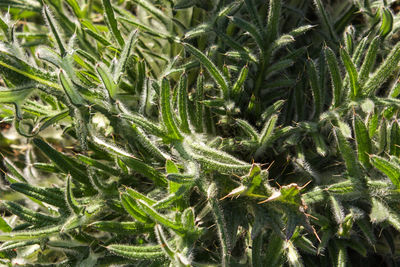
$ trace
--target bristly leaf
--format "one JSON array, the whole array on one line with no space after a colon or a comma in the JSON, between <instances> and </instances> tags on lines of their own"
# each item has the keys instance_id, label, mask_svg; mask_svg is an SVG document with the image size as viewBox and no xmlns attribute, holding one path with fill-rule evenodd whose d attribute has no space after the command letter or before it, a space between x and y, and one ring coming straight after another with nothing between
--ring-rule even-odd
<instances>
[{"instance_id":1,"label":"bristly leaf","mask_svg":"<svg viewBox=\"0 0 400 267\"><path fill-rule=\"evenodd\" d=\"M374 94L379 88L391 75L395 70L397 68L398 64L400 61L400 43L398 43L391 51L390 53L375 72L374 74L369 76L369 78L366 82L364 87L368 95Z\"/></svg>"},{"instance_id":2,"label":"bristly leaf","mask_svg":"<svg viewBox=\"0 0 400 267\"><path fill-rule=\"evenodd\" d=\"M262 20L259 15L257 9L257 4L253 1L255 0L247 0L243 1L245 2L247 9L251 15L251 19L255 22L258 29L263 29L264 24L263 26Z\"/></svg>"},{"instance_id":3,"label":"bristly leaf","mask_svg":"<svg viewBox=\"0 0 400 267\"><path fill-rule=\"evenodd\" d=\"M139 5L153 15L162 22L166 25L170 24L171 23L171 19L164 13L158 8L156 7L150 2L146 0L132 0L138 5Z\"/></svg>"},{"instance_id":4,"label":"bristly leaf","mask_svg":"<svg viewBox=\"0 0 400 267\"><path fill-rule=\"evenodd\" d=\"M118 28L117 22L115 18L114 11L112 6L110 0L102 0L103 8L104 6L105 15L107 19L108 24L112 33L114 37L118 43L120 47L124 47L125 43L120 31Z\"/></svg>"},{"instance_id":5,"label":"bristly leaf","mask_svg":"<svg viewBox=\"0 0 400 267\"><path fill-rule=\"evenodd\" d=\"M126 193L122 193L120 196L122 205L129 214L136 220L144 224L152 224L152 221L146 214L138 205L135 200L130 194Z\"/></svg>"},{"instance_id":6,"label":"bristly leaf","mask_svg":"<svg viewBox=\"0 0 400 267\"><path fill-rule=\"evenodd\" d=\"M155 228L155 233L160 246L166 255L174 262L178 260L178 258L177 256L169 244L166 237L165 236L161 226L160 225L156 225Z\"/></svg>"},{"instance_id":7,"label":"bristly leaf","mask_svg":"<svg viewBox=\"0 0 400 267\"><path fill-rule=\"evenodd\" d=\"M244 30L250 34L255 41L259 48L261 52L264 52L265 48L265 41L262 35L262 34L256 26L245 20L238 17L230 17L230 18L232 22L233 23Z\"/></svg>"},{"instance_id":8,"label":"bristly leaf","mask_svg":"<svg viewBox=\"0 0 400 267\"><path fill-rule=\"evenodd\" d=\"M228 83L225 78L223 74L221 72L210 59L199 50L193 46L189 44L185 43L183 43L184 47L193 55L195 56L200 63L204 65L204 66L220 87L225 100L229 98L228 92L229 94L229 88Z\"/></svg>"},{"instance_id":9,"label":"bristly leaf","mask_svg":"<svg viewBox=\"0 0 400 267\"><path fill-rule=\"evenodd\" d=\"M313 93L314 103L314 109L315 113L314 116L317 117L319 116L321 112L323 107L322 94L318 77L317 70L315 66L313 59L309 59L307 63L307 69L310 85Z\"/></svg>"},{"instance_id":10,"label":"bristly leaf","mask_svg":"<svg viewBox=\"0 0 400 267\"><path fill-rule=\"evenodd\" d=\"M278 35L278 31L279 23L281 12L282 0L270 0L269 7L268 19L267 21L266 38L267 42L271 42L276 39L277 39Z\"/></svg>"},{"instance_id":11,"label":"bristly leaf","mask_svg":"<svg viewBox=\"0 0 400 267\"><path fill-rule=\"evenodd\" d=\"M1 217L0 218L0 231L5 233L10 232L11 232L12 229L5 220Z\"/></svg>"},{"instance_id":12,"label":"bristly leaf","mask_svg":"<svg viewBox=\"0 0 400 267\"><path fill-rule=\"evenodd\" d=\"M337 37L333 27L333 25L331 21L321 0L313 0L315 7L317 11L317 14L321 21L326 31L329 32L329 36L332 41L338 40L337 39Z\"/></svg>"},{"instance_id":13,"label":"bristly leaf","mask_svg":"<svg viewBox=\"0 0 400 267\"><path fill-rule=\"evenodd\" d=\"M73 213L77 214L78 215L80 214L81 210L79 203L78 203L73 194L72 188L72 184L71 177L72 176L68 175L66 180L66 184L65 193L66 202Z\"/></svg>"},{"instance_id":14,"label":"bristly leaf","mask_svg":"<svg viewBox=\"0 0 400 267\"><path fill-rule=\"evenodd\" d=\"M400 131L399 122L394 120L390 128L389 143L389 152L390 154L396 156L394 157L399 157L400 155Z\"/></svg>"},{"instance_id":15,"label":"bristly leaf","mask_svg":"<svg viewBox=\"0 0 400 267\"><path fill-rule=\"evenodd\" d=\"M65 47L65 43L63 39L60 34L60 28L57 24L56 21L51 13L51 12L48 6L45 5L43 8L44 16L45 17L51 31L53 35L56 40L56 42L60 51L60 55L63 57L66 55L67 51Z\"/></svg>"},{"instance_id":16,"label":"bristly leaf","mask_svg":"<svg viewBox=\"0 0 400 267\"><path fill-rule=\"evenodd\" d=\"M232 95L234 99L238 100L239 95L240 97L240 92L242 91L242 87L247 77L248 73L248 68L247 63L242 69L240 72L238 77L235 83L232 88Z\"/></svg>"},{"instance_id":17,"label":"bristly leaf","mask_svg":"<svg viewBox=\"0 0 400 267\"><path fill-rule=\"evenodd\" d=\"M59 218L53 217L40 212L35 211L24 207L24 206L20 205L17 203L9 201L5 202L3 202L4 207L9 211L15 215L29 223L33 224L37 226L44 226L49 224L50 223L55 223L59 222ZM0 221L0 229L4 232L8 232L6 227L4 231L1 228L1 219Z\"/></svg>"},{"instance_id":18,"label":"bristly leaf","mask_svg":"<svg viewBox=\"0 0 400 267\"><path fill-rule=\"evenodd\" d=\"M153 208L144 201L137 198L137 202L139 205L148 215L150 217L155 221L174 231L179 234L183 234L184 230L182 225L172 221L159 213Z\"/></svg>"},{"instance_id":19,"label":"bristly leaf","mask_svg":"<svg viewBox=\"0 0 400 267\"><path fill-rule=\"evenodd\" d=\"M0 234L0 241L12 241L27 240L31 240L43 238L46 238L57 233L59 233L62 228L62 225L58 225L60 226L55 226L37 229L35 229L24 231L14 231Z\"/></svg>"},{"instance_id":20,"label":"bristly leaf","mask_svg":"<svg viewBox=\"0 0 400 267\"><path fill-rule=\"evenodd\" d=\"M171 105L171 92L169 82L166 78L162 78L161 89L160 104L161 112L161 116L164 126L166 129L171 138L179 140L182 139L182 136L175 121L174 116Z\"/></svg>"},{"instance_id":21,"label":"bristly leaf","mask_svg":"<svg viewBox=\"0 0 400 267\"><path fill-rule=\"evenodd\" d=\"M57 89L61 90L63 88L56 82L57 78L34 67L27 63L23 61L19 58L13 55L8 52L1 49L3 47L0 47L0 66L4 67L14 72L24 76L34 81L47 86ZM21 83L17 85L22 85Z\"/></svg>"},{"instance_id":22,"label":"bristly leaf","mask_svg":"<svg viewBox=\"0 0 400 267\"><path fill-rule=\"evenodd\" d=\"M333 90L333 103L334 107L338 107L341 102L342 88L343 84L339 68L339 65L336 57L333 51L329 47L325 47L325 51L324 49L326 59L329 69L331 77L332 84Z\"/></svg>"},{"instance_id":23,"label":"bristly leaf","mask_svg":"<svg viewBox=\"0 0 400 267\"><path fill-rule=\"evenodd\" d=\"M73 105L77 106L81 106L85 103L84 100L80 94L75 86L67 75L62 69L60 69L59 74L59 79L62 86L66 94L70 100Z\"/></svg>"},{"instance_id":24,"label":"bristly leaf","mask_svg":"<svg viewBox=\"0 0 400 267\"><path fill-rule=\"evenodd\" d=\"M259 141L260 139L260 144L263 145L267 143L273 132L278 118L278 115L276 114L274 115L272 115L270 119L266 122L260 134Z\"/></svg>"},{"instance_id":25,"label":"bristly leaf","mask_svg":"<svg viewBox=\"0 0 400 267\"><path fill-rule=\"evenodd\" d=\"M396 187L396 188L400 189L400 166L390 162L387 160L381 157L374 155L371 158L371 163L379 170L388 176L388 177Z\"/></svg>"},{"instance_id":26,"label":"bristly leaf","mask_svg":"<svg viewBox=\"0 0 400 267\"><path fill-rule=\"evenodd\" d=\"M255 128L246 121L239 119L236 120L236 121L239 127L252 139L257 142L260 140L258 140L259 138L258 133Z\"/></svg>"},{"instance_id":27,"label":"bristly leaf","mask_svg":"<svg viewBox=\"0 0 400 267\"><path fill-rule=\"evenodd\" d=\"M109 251L117 255L120 255L127 258L134 260L165 260L165 255L163 251L162 250L160 245L154 246L147 246L139 245L141 246L136 246L117 244L113 244L106 247Z\"/></svg>"},{"instance_id":28,"label":"bristly leaf","mask_svg":"<svg viewBox=\"0 0 400 267\"><path fill-rule=\"evenodd\" d=\"M362 86L367 79L374 65L378 50L381 43L381 38L377 35L372 41L368 49L363 63L360 70L359 77L360 83Z\"/></svg>"},{"instance_id":29,"label":"bristly leaf","mask_svg":"<svg viewBox=\"0 0 400 267\"><path fill-rule=\"evenodd\" d=\"M221 246L221 250L222 266L225 267L230 266L230 262L231 256L230 257L231 245L231 239L227 230L226 225L225 217L217 199L218 193L216 184L212 183L208 189L208 201L212 211L215 220Z\"/></svg>"},{"instance_id":30,"label":"bristly leaf","mask_svg":"<svg viewBox=\"0 0 400 267\"><path fill-rule=\"evenodd\" d=\"M15 88L8 90L8 88L4 88L0 87L0 103L12 103L21 104L24 100L28 98L28 96L32 93L35 88L35 86L31 85Z\"/></svg>"},{"instance_id":31,"label":"bristly leaf","mask_svg":"<svg viewBox=\"0 0 400 267\"><path fill-rule=\"evenodd\" d=\"M113 99L115 98L116 94L117 86L108 68L103 64L97 64L96 69L96 70L100 77L103 83L105 88L108 92L110 98Z\"/></svg>"},{"instance_id":32,"label":"bristly leaf","mask_svg":"<svg viewBox=\"0 0 400 267\"><path fill-rule=\"evenodd\" d=\"M75 179L78 181L82 182L84 184L88 184L89 180L87 176L81 169L77 168L77 164L72 160L68 158L63 154L57 151L43 140L37 138L33 138L33 143L52 161L56 164L59 169L66 173L70 173L73 177Z\"/></svg>"},{"instance_id":33,"label":"bristly leaf","mask_svg":"<svg viewBox=\"0 0 400 267\"><path fill-rule=\"evenodd\" d=\"M287 253L287 257L289 264L289 266L296 267L300 267L304 266L301 260L301 257L297 250L290 240L288 240L285 245L287 250L286 253Z\"/></svg>"},{"instance_id":34,"label":"bristly leaf","mask_svg":"<svg viewBox=\"0 0 400 267\"><path fill-rule=\"evenodd\" d=\"M358 78L358 73L356 68L351 58L345 49L341 48L340 51L341 58L343 62L347 72L349 76L351 89L351 94L352 99L354 99L360 96L362 94Z\"/></svg>"},{"instance_id":35,"label":"bristly leaf","mask_svg":"<svg viewBox=\"0 0 400 267\"><path fill-rule=\"evenodd\" d=\"M5 157L3 162L8 171L10 172L12 176L20 182L27 183L28 183L21 170L17 168L11 160Z\"/></svg>"},{"instance_id":36,"label":"bristly leaf","mask_svg":"<svg viewBox=\"0 0 400 267\"><path fill-rule=\"evenodd\" d=\"M354 152L350 145L344 136L341 130L335 127L334 130L335 135L338 146L344 160L346 167L347 170L350 176L359 179L363 179L363 174L361 173L359 165Z\"/></svg>"},{"instance_id":37,"label":"bristly leaf","mask_svg":"<svg viewBox=\"0 0 400 267\"><path fill-rule=\"evenodd\" d=\"M357 146L357 148L358 158L363 165L367 168L368 168L372 167L369 161L369 154L371 154L372 150L372 145L367 128L362 120L358 115L354 115L353 120L353 127L354 129Z\"/></svg>"},{"instance_id":38,"label":"bristly leaf","mask_svg":"<svg viewBox=\"0 0 400 267\"><path fill-rule=\"evenodd\" d=\"M379 13L380 13L382 18L381 25L380 30L379 28L379 33L382 38L385 38L391 31L393 27L393 15L389 8L382 8Z\"/></svg>"},{"instance_id":39,"label":"bristly leaf","mask_svg":"<svg viewBox=\"0 0 400 267\"><path fill-rule=\"evenodd\" d=\"M188 84L187 78L187 74L183 73L179 81L178 87L179 91L178 92L178 110L180 118L181 123L180 125L183 132L188 133L190 132L189 128L188 109L188 105L187 100L188 102L187 82Z\"/></svg>"},{"instance_id":40,"label":"bristly leaf","mask_svg":"<svg viewBox=\"0 0 400 267\"><path fill-rule=\"evenodd\" d=\"M203 132L203 130L204 108L202 102L204 98L204 75L201 71L197 77L196 92L196 96L195 101L196 99L195 108L195 121L196 131L199 132Z\"/></svg>"},{"instance_id":41,"label":"bristly leaf","mask_svg":"<svg viewBox=\"0 0 400 267\"><path fill-rule=\"evenodd\" d=\"M113 79L116 84L118 84L121 78L122 74L125 70L128 59L133 49L138 37L138 31L136 30L132 32L131 33L128 38L128 42L124 44L124 47L121 54L120 58L119 58L117 67L114 72Z\"/></svg>"},{"instance_id":42,"label":"bristly leaf","mask_svg":"<svg viewBox=\"0 0 400 267\"><path fill-rule=\"evenodd\" d=\"M25 195L57 207L66 209L65 204L65 202L63 194L60 190L52 190L48 188L35 187L28 184L20 183L15 183L10 185L12 189Z\"/></svg>"}]
</instances>

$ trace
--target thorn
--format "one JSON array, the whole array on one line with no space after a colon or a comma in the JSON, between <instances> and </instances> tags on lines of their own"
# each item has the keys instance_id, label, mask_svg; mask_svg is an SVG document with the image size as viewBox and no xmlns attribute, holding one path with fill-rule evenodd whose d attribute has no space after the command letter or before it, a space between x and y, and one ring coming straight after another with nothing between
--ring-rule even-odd
<instances>
[{"instance_id":1,"label":"thorn","mask_svg":"<svg viewBox=\"0 0 400 267\"><path fill-rule=\"evenodd\" d=\"M321 240L316 231L314 227L312 226L311 226L313 230L313 232L317 239L318 239L319 243L321 243Z\"/></svg>"},{"instance_id":2,"label":"thorn","mask_svg":"<svg viewBox=\"0 0 400 267\"><path fill-rule=\"evenodd\" d=\"M266 171L270 171L269 170L275 162L276 161L272 161L272 163L267 167Z\"/></svg>"},{"instance_id":3,"label":"thorn","mask_svg":"<svg viewBox=\"0 0 400 267\"><path fill-rule=\"evenodd\" d=\"M303 186L299 187L299 190L302 190L303 189L313 181L311 180L309 181L305 184Z\"/></svg>"}]
</instances>

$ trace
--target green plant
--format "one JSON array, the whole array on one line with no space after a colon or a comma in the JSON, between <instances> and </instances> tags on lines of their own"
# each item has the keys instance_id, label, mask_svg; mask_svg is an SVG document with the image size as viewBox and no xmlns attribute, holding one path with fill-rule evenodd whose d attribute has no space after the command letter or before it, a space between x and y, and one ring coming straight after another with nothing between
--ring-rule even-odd
<instances>
[{"instance_id":1,"label":"green plant","mask_svg":"<svg viewBox=\"0 0 400 267\"><path fill-rule=\"evenodd\" d=\"M1 17L0 70L2 88L0 94L2 124L12 123L16 133L1 134L0 152L4 155L4 185L0 190L2 217L0 221L0 262L5 265L108 266L112 265L227 266L333 266L386 264L390 266L398 263L400 164L400 135L397 115L400 105L398 84L400 49L396 32L399 26L395 1L331 1L327 7L320 1L243 0L229 1L155 1L65 0L28 1L4 0L0 5L6 9Z\"/></svg>"}]
</instances>

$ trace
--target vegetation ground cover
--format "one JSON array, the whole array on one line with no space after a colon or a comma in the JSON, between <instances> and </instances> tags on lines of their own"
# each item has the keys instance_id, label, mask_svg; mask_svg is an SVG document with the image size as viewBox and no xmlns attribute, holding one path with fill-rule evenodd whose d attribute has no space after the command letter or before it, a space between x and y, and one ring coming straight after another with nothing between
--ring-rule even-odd
<instances>
[{"instance_id":1,"label":"vegetation ground cover","mask_svg":"<svg viewBox=\"0 0 400 267\"><path fill-rule=\"evenodd\" d=\"M400 86L399 2L388 0L267 0L1 0L0 5L0 152L2 156L0 195L0 264L7 266L197 266L394 266L399 265L400 197L400 126L398 122Z\"/></svg>"}]
</instances>

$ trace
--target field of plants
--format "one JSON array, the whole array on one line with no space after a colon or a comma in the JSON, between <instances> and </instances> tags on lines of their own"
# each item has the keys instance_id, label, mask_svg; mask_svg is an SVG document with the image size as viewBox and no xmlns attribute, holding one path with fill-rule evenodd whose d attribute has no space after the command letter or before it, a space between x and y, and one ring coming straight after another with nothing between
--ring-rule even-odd
<instances>
[{"instance_id":1,"label":"field of plants","mask_svg":"<svg viewBox=\"0 0 400 267\"><path fill-rule=\"evenodd\" d=\"M313 267L348 266L400 266L400 31L400 2L392 0L49 0L0 0L0 266L172 266L244 266L309 266Z\"/></svg>"}]
</instances>

